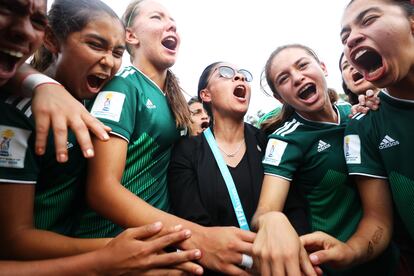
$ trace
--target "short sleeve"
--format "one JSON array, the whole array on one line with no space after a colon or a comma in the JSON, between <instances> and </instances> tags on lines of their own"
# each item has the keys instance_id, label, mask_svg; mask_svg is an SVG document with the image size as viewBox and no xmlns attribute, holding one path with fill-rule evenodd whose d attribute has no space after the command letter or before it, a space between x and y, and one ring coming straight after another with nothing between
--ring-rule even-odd
<instances>
[{"instance_id":1,"label":"short sleeve","mask_svg":"<svg viewBox=\"0 0 414 276\"><path fill-rule=\"evenodd\" d=\"M107 84L97 96L90 109L91 114L103 122L107 126L111 127L112 131L111 132L129 141L132 135L134 128L137 109L137 99L138 95L137 90L131 81L121 76L116 76Z\"/></svg>"},{"instance_id":2,"label":"short sleeve","mask_svg":"<svg viewBox=\"0 0 414 276\"><path fill-rule=\"evenodd\" d=\"M378 139L370 126L369 128L370 122L369 117L360 115L363 117L358 117L358 116L350 121L345 131L344 144L344 152L349 174L354 175L364 175L379 178L386 178L386 172L381 161L382 160L376 143Z\"/></svg>"},{"instance_id":3,"label":"short sleeve","mask_svg":"<svg viewBox=\"0 0 414 276\"><path fill-rule=\"evenodd\" d=\"M295 174L302 158L303 154L299 147L296 144L285 137L280 137L276 135L271 135L268 141L265 154L262 162L263 164L265 174L276 176L283 178L289 181L292 181L294 172Z\"/></svg>"}]
</instances>

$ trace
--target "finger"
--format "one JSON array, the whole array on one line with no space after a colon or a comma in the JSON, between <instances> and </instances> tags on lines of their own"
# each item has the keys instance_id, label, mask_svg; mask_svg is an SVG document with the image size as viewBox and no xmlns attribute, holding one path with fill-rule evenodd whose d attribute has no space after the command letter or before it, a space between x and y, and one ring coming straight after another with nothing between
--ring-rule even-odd
<instances>
[{"instance_id":1,"label":"finger","mask_svg":"<svg viewBox=\"0 0 414 276\"><path fill-rule=\"evenodd\" d=\"M300 257L299 255L300 261L300 268L304 275L309 276L316 276L317 274L311 262L310 261L308 256L306 250L302 249L300 252ZM295 274L294 274L292 275L297 275Z\"/></svg>"},{"instance_id":2,"label":"finger","mask_svg":"<svg viewBox=\"0 0 414 276\"><path fill-rule=\"evenodd\" d=\"M36 135L35 146L35 150L36 154L41 155L43 155L45 152L50 125L50 118L45 114L39 112L35 118Z\"/></svg>"},{"instance_id":3,"label":"finger","mask_svg":"<svg viewBox=\"0 0 414 276\"><path fill-rule=\"evenodd\" d=\"M125 235L127 237L139 240L142 240L150 237L160 232L163 226L161 222L154 222L156 223L146 225L144 226L134 228L130 228L124 231L121 235Z\"/></svg>"},{"instance_id":4,"label":"finger","mask_svg":"<svg viewBox=\"0 0 414 276\"><path fill-rule=\"evenodd\" d=\"M322 269L318 266L314 266L314 269L318 276L322 276L324 274Z\"/></svg>"},{"instance_id":5,"label":"finger","mask_svg":"<svg viewBox=\"0 0 414 276\"><path fill-rule=\"evenodd\" d=\"M304 235L303 235L299 237L301 242L303 246L306 250L311 251L319 250L324 248L325 237L324 237L323 233L316 232L308 234Z\"/></svg>"},{"instance_id":6,"label":"finger","mask_svg":"<svg viewBox=\"0 0 414 276\"><path fill-rule=\"evenodd\" d=\"M100 121L96 118L94 117L88 112L86 110L81 114L83 121L88 129L99 139L102 141L106 141L109 140L109 137L108 132L112 130L111 129L110 127L106 126Z\"/></svg>"},{"instance_id":7,"label":"finger","mask_svg":"<svg viewBox=\"0 0 414 276\"><path fill-rule=\"evenodd\" d=\"M363 106L365 105L366 100L365 95L359 95L358 98L359 104Z\"/></svg>"},{"instance_id":8,"label":"finger","mask_svg":"<svg viewBox=\"0 0 414 276\"><path fill-rule=\"evenodd\" d=\"M153 251L159 251L165 248L166 247L176 244L185 240L191 237L191 231L187 229L180 231L179 232L166 234L153 240L149 241L150 242L153 249Z\"/></svg>"},{"instance_id":9,"label":"finger","mask_svg":"<svg viewBox=\"0 0 414 276\"><path fill-rule=\"evenodd\" d=\"M242 240L246 242L253 243L255 239L256 235L256 233L249 231L238 229L236 230L239 230L238 235Z\"/></svg>"},{"instance_id":10,"label":"finger","mask_svg":"<svg viewBox=\"0 0 414 276\"><path fill-rule=\"evenodd\" d=\"M366 92L366 96L369 97L371 97L375 95L374 91L372 89L368 89Z\"/></svg>"},{"instance_id":11,"label":"finger","mask_svg":"<svg viewBox=\"0 0 414 276\"><path fill-rule=\"evenodd\" d=\"M149 276L181 276L188 275L187 273L178 269L172 269L166 268L164 269L151 269L144 272L142 271L140 271L132 272L125 275L130 275Z\"/></svg>"},{"instance_id":12,"label":"finger","mask_svg":"<svg viewBox=\"0 0 414 276\"><path fill-rule=\"evenodd\" d=\"M335 250L330 249L326 250L322 250L314 252L308 256L313 265L318 265L326 263L332 261L336 260L335 255Z\"/></svg>"},{"instance_id":13,"label":"finger","mask_svg":"<svg viewBox=\"0 0 414 276\"><path fill-rule=\"evenodd\" d=\"M182 271L187 272L193 275L193 274L198 275L202 275L204 271L201 265L188 261L187 262L179 261L181 262L177 264L173 267ZM192 260L197 259L201 256L201 252L198 250L194 250L199 252L196 253L194 252L189 260L191 259Z\"/></svg>"},{"instance_id":14,"label":"finger","mask_svg":"<svg viewBox=\"0 0 414 276\"><path fill-rule=\"evenodd\" d=\"M52 125L53 129L55 146L56 154L56 158L58 162L63 163L67 161L68 160L67 149L67 132L68 134L67 123L63 116L55 116L52 120Z\"/></svg>"},{"instance_id":15,"label":"finger","mask_svg":"<svg viewBox=\"0 0 414 276\"><path fill-rule=\"evenodd\" d=\"M73 131L80 146L84 157L87 158L92 158L94 155L93 145L91 139L90 134L88 129L82 120L78 117L76 118L78 119L72 119L74 120L69 123L69 126L72 130Z\"/></svg>"}]
</instances>

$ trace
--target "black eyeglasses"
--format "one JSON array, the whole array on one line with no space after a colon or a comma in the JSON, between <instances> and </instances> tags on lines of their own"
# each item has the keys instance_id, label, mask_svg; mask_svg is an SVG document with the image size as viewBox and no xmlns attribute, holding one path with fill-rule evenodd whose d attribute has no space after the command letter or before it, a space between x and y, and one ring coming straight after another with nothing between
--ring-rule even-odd
<instances>
[{"instance_id":1,"label":"black eyeglasses","mask_svg":"<svg viewBox=\"0 0 414 276\"><path fill-rule=\"evenodd\" d=\"M210 79L214 72L214 71L218 70L220 77L222 77L227 79L231 79L237 74L235 73L239 73L244 76L245 81L250 82L253 80L253 76L252 75L248 70L242 69L241 69L237 71L231 67L222 65L223 66L220 66L216 67L212 74L211 73L209 80L206 82L208 83Z\"/></svg>"}]
</instances>

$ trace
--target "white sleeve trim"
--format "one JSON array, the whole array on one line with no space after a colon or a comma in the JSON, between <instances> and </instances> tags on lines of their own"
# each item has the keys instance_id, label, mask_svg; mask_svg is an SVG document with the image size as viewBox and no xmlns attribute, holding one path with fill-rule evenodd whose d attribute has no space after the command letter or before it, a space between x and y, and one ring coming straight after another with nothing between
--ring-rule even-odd
<instances>
[{"instance_id":1,"label":"white sleeve trim","mask_svg":"<svg viewBox=\"0 0 414 276\"><path fill-rule=\"evenodd\" d=\"M264 174L266 175L273 176L281 178L285 180L287 180L291 182L293 180L291 179L280 175L268 173L265 172Z\"/></svg>"},{"instance_id":2,"label":"white sleeve trim","mask_svg":"<svg viewBox=\"0 0 414 276\"><path fill-rule=\"evenodd\" d=\"M112 134L121 138L127 141L127 143L129 143L129 139L128 139L124 136L118 133L111 131L110 130L110 134Z\"/></svg>"},{"instance_id":3,"label":"white sleeve trim","mask_svg":"<svg viewBox=\"0 0 414 276\"><path fill-rule=\"evenodd\" d=\"M349 173L349 175L358 175L365 176L373 178L388 179L388 177L376 175L374 175L363 173L359 173L355 172L353 173Z\"/></svg>"},{"instance_id":4,"label":"white sleeve trim","mask_svg":"<svg viewBox=\"0 0 414 276\"><path fill-rule=\"evenodd\" d=\"M30 185L36 184L36 181L26 181L18 180L4 179L0 179L0 183L2 184L6 183L21 184L32 184Z\"/></svg>"}]
</instances>

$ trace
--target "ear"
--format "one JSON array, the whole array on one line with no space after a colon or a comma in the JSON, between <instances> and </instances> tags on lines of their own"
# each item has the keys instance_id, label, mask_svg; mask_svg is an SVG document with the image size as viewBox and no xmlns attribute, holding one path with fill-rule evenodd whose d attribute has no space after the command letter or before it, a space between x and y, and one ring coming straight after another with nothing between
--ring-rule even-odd
<instances>
[{"instance_id":1,"label":"ear","mask_svg":"<svg viewBox=\"0 0 414 276\"><path fill-rule=\"evenodd\" d=\"M409 19L411 27L412 34L414 35L414 15L412 16L410 16ZM414 0L412 0L411 3L414 4Z\"/></svg>"},{"instance_id":2,"label":"ear","mask_svg":"<svg viewBox=\"0 0 414 276\"><path fill-rule=\"evenodd\" d=\"M208 89L204 89L200 91L200 98L201 98L203 102L207 103L211 102L211 94L209 90Z\"/></svg>"},{"instance_id":3,"label":"ear","mask_svg":"<svg viewBox=\"0 0 414 276\"><path fill-rule=\"evenodd\" d=\"M323 72L324 72L324 76L327 77L328 76L328 72L326 66L324 62L320 62L320 66Z\"/></svg>"},{"instance_id":4,"label":"ear","mask_svg":"<svg viewBox=\"0 0 414 276\"><path fill-rule=\"evenodd\" d=\"M45 32L44 41L43 45L44 43L45 48L53 54L58 54L60 50L60 45L59 41L54 34L52 30L49 26L47 26Z\"/></svg>"},{"instance_id":5,"label":"ear","mask_svg":"<svg viewBox=\"0 0 414 276\"><path fill-rule=\"evenodd\" d=\"M135 32L130 28L126 28L126 41L128 44L137 45L139 44L139 40L136 36Z\"/></svg>"}]
</instances>

